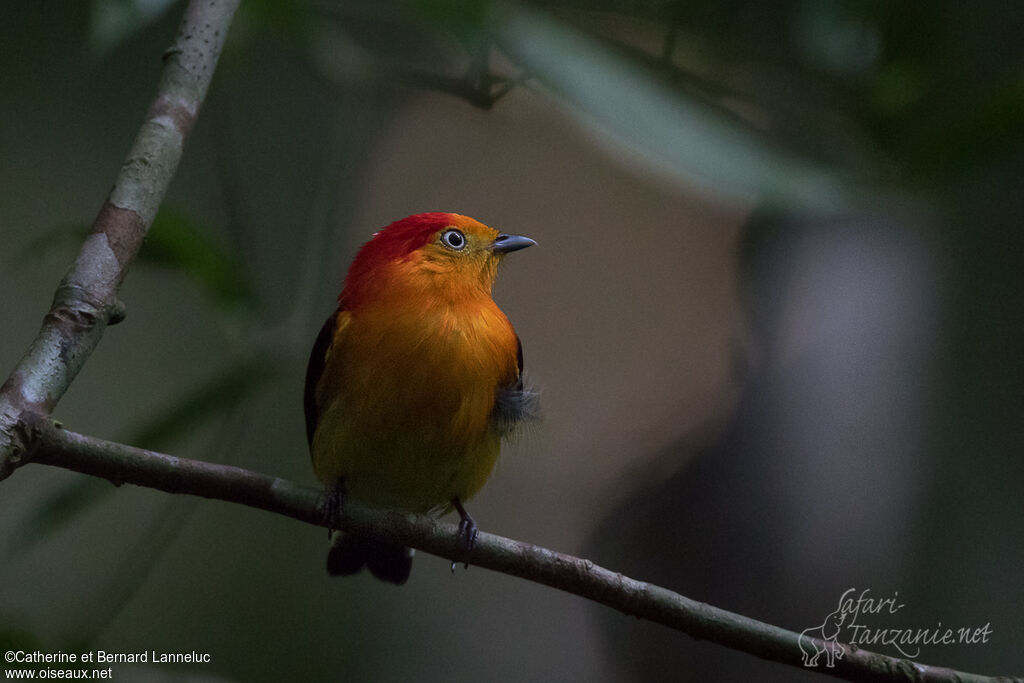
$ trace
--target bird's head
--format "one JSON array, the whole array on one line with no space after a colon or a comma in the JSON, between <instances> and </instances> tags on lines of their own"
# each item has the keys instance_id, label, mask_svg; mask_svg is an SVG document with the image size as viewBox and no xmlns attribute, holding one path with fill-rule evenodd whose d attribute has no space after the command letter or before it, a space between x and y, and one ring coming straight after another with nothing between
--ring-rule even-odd
<instances>
[{"instance_id":1,"label":"bird's head","mask_svg":"<svg viewBox=\"0 0 1024 683\"><path fill-rule=\"evenodd\" d=\"M534 240L524 236L501 233L471 218L459 214L438 212L417 214L392 223L374 234L373 238L361 247L349 270L340 299L343 306L353 308L376 293L383 293L397 286L416 286L428 289L444 290L474 288L489 293L501 258L506 254L535 244Z\"/></svg>"}]
</instances>

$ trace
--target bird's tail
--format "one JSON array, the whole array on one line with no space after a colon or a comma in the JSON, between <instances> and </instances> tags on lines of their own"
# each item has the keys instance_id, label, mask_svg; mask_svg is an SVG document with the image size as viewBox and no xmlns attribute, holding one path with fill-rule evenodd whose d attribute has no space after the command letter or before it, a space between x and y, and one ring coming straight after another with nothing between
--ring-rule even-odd
<instances>
[{"instance_id":1,"label":"bird's tail","mask_svg":"<svg viewBox=\"0 0 1024 683\"><path fill-rule=\"evenodd\" d=\"M410 574L414 550L396 543L383 542L350 533L337 532L334 536L327 558L327 572L333 576L346 576L358 573L365 565L377 579L398 585L405 584Z\"/></svg>"}]
</instances>

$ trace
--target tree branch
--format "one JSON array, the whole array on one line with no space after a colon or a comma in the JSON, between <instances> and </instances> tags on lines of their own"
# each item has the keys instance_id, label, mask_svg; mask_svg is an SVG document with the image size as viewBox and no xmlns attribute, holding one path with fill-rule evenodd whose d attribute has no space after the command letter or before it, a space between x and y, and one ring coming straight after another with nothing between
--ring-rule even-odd
<instances>
[{"instance_id":1,"label":"tree branch","mask_svg":"<svg viewBox=\"0 0 1024 683\"><path fill-rule=\"evenodd\" d=\"M626 614L659 623L699 639L707 640L765 659L803 668L798 634L684 597L661 587L631 579L587 560L483 532L479 533L471 564L550 586L620 610ZM173 493L189 494L246 505L319 526L327 526L324 493L286 480L235 467L186 459L106 441L68 431L46 417L26 412L21 419L21 430L31 450L22 464L32 462L68 469L110 480L116 485L129 483ZM451 560L462 559L455 526L420 515L375 510L346 503L343 517L333 525L347 531L382 537ZM1024 683L1024 678L992 678L908 661L840 644L843 654L832 669L822 667L813 670L850 681L944 683L976 683L1002 681Z\"/></svg>"},{"instance_id":2,"label":"tree branch","mask_svg":"<svg viewBox=\"0 0 1024 683\"><path fill-rule=\"evenodd\" d=\"M0 390L0 480L9 475L25 447L16 428L19 415L25 411L47 414L53 409L100 340L107 326L122 321L125 307L117 298L118 290L154 218L180 160L185 141L195 121L210 82L232 18L240 0L190 0L174 45L164 53L164 65L157 91L132 146L78 256L59 285L40 332Z\"/></svg>"}]
</instances>

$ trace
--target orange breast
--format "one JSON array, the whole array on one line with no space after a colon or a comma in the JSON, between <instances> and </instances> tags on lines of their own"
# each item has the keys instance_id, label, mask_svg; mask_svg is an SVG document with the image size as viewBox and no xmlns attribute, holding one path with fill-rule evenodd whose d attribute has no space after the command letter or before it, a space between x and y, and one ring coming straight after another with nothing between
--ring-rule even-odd
<instances>
[{"instance_id":1,"label":"orange breast","mask_svg":"<svg viewBox=\"0 0 1024 683\"><path fill-rule=\"evenodd\" d=\"M500 447L500 438L489 425L497 387L514 382L518 373L516 358L517 340L512 326L490 298L469 293L457 302L396 297L364 306L354 312L343 312L317 391L321 414L313 442L313 460L317 477L328 484L343 476L348 494L370 504L424 511L446 506L452 498L469 499L485 482L492 470Z\"/></svg>"}]
</instances>

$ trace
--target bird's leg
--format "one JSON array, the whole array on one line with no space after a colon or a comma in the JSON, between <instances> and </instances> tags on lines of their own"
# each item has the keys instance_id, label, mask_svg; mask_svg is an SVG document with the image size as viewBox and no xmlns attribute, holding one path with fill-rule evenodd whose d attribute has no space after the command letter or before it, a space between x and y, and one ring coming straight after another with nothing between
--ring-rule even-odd
<instances>
[{"instance_id":1,"label":"bird's leg","mask_svg":"<svg viewBox=\"0 0 1024 683\"><path fill-rule=\"evenodd\" d=\"M460 516L460 521L458 527L457 544L461 553L465 568L468 568L471 555L475 545L478 529L476 524L472 517L468 514L458 498L451 499L453 506ZM451 567L453 572L458 561L453 561Z\"/></svg>"},{"instance_id":2,"label":"bird's leg","mask_svg":"<svg viewBox=\"0 0 1024 683\"><path fill-rule=\"evenodd\" d=\"M338 477L333 486L329 488L324 506L324 520L328 528L328 539L330 540L334 532L338 530L339 526L339 521L343 506L345 494L343 479Z\"/></svg>"}]
</instances>

